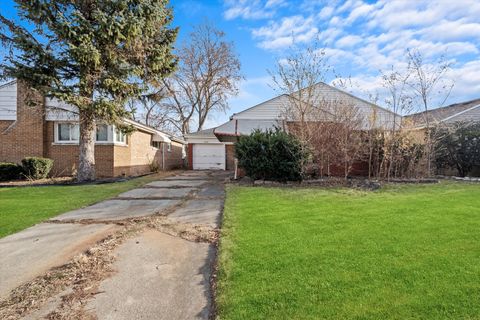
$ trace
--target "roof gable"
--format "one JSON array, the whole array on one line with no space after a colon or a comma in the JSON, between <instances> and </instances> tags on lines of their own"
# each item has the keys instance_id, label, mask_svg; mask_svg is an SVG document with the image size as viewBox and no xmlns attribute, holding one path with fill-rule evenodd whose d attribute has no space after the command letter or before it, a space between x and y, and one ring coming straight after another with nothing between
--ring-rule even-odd
<instances>
[{"instance_id":1,"label":"roof gable","mask_svg":"<svg viewBox=\"0 0 480 320\"><path fill-rule=\"evenodd\" d=\"M379 106L355 96L349 93L322 82L320 82L314 85L314 99L318 101L349 101L359 109L365 120L364 127L391 127L394 122L399 124L401 116ZM236 114L232 115L231 120L274 120L283 120L286 108L290 102L290 97L294 98L298 91L289 96L285 94L278 96L249 108ZM375 119L375 123L370 124L371 119Z\"/></svg>"},{"instance_id":2,"label":"roof gable","mask_svg":"<svg viewBox=\"0 0 480 320\"><path fill-rule=\"evenodd\" d=\"M409 115L404 118L408 119L415 126L419 126L424 125L427 121L427 119L429 123L448 122L449 123L457 121L468 121L466 120L480 121L480 99L476 99L470 101L459 103L452 104L448 106L438 108Z\"/></svg>"},{"instance_id":3,"label":"roof gable","mask_svg":"<svg viewBox=\"0 0 480 320\"><path fill-rule=\"evenodd\" d=\"M282 111L283 108L288 101L288 95L282 94L254 106L232 115L231 119L259 119L268 120L277 119L281 119Z\"/></svg>"}]
</instances>

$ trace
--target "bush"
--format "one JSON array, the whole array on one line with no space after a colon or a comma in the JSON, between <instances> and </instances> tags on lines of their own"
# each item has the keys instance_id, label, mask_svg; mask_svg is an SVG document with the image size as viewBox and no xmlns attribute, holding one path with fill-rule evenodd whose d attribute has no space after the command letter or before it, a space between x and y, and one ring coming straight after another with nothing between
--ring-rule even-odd
<instances>
[{"instance_id":1,"label":"bush","mask_svg":"<svg viewBox=\"0 0 480 320\"><path fill-rule=\"evenodd\" d=\"M19 165L15 163L0 163L0 181L14 180L20 178L22 173L22 166Z\"/></svg>"},{"instance_id":2,"label":"bush","mask_svg":"<svg viewBox=\"0 0 480 320\"><path fill-rule=\"evenodd\" d=\"M447 127L435 127L431 132L432 140L436 141L433 152L434 160L437 167L441 169L455 168L459 176L463 177L468 175L476 167L480 165L480 122L457 122Z\"/></svg>"},{"instance_id":3,"label":"bush","mask_svg":"<svg viewBox=\"0 0 480 320\"><path fill-rule=\"evenodd\" d=\"M53 165L53 160L47 158L33 157L28 157L22 160L22 164L24 173L28 178L35 179L42 179L47 177Z\"/></svg>"},{"instance_id":4,"label":"bush","mask_svg":"<svg viewBox=\"0 0 480 320\"><path fill-rule=\"evenodd\" d=\"M302 145L298 139L292 135L279 130L262 132L257 130L248 136L242 136L235 145L235 152L239 162L239 166L243 168L248 176L254 179L263 179L281 181L296 181L302 179L302 169L306 159L307 155Z\"/></svg>"}]
</instances>

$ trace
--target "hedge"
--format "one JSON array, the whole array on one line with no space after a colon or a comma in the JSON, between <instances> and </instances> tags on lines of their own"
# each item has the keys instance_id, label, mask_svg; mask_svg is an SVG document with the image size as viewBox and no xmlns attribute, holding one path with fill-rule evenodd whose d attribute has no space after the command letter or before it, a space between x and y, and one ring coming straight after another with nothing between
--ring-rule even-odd
<instances>
[{"instance_id":1,"label":"hedge","mask_svg":"<svg viewBox=\"0 0 480 320\"><path fill-rule=\"evenodd\" d=\"M296 137L278 129L277 130L261 131L257 130L248 136L242 136L235 145L235 152L239 162L239 166L243 168L248 176L254 179L262 179L280 181L295 181L302 180L302 170L308 155L301 143Z\"/></svg>"},{"instance_id":2,"label":"hedge","mask_svg":"<svg viewBox=\"0 0 480 320\"><path fill-rule=\"evenodd\" d=\"M0 181L2 181L15 180L20 178L23 171L22 166L18 164L14 163L0 163Z\"/></svg>"},{"instance_id":3,"label":"hedge","mask_svg":"<svg viewBox=\"0 0 480 320\"><path fill-rule=\"evenodd\" d=\"M53 161L52 159L36 157L28 157L22 160L23 171L25 176L32 179L42 179L47 177L53 165Z\"/></svg>"}]
</instances>

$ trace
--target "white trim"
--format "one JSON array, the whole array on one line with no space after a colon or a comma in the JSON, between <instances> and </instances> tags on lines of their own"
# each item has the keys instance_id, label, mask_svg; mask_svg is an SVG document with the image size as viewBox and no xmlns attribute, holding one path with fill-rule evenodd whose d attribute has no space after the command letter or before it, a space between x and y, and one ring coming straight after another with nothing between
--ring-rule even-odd
<instances>
[{"instance_id":1,"label":"white trim","mask_svg":"<svg viewBox=\"0 0 480 320\"><path fill-rule=\"evenodd\" d=\"M436 124L443 123L456 117L463 114L480 107L480 104L459 112L455 114L450 116L443 119L437 120L435 120L431 123ZM411 130L419 130L427 128L426 124L422 124L420 125L414 126L409 129ZM436 109L432 109L433 112Z\"/></svg>"},{"instance_id":2,"label":"white trim","mask_svg":"<svg viewBox=\"0 0 480 320\"><path fill-rule=\"evenodd\" d=\"M115 141L115 132L116 128L112 125L107 125L107 141L96 141L96 131L95 134L95 145L106 145L123 146L128 147L128 139L129 139L127 135L125 135L125 142ZM59 136L58 125L61 124L72 124L79 125L79 123L75 121L54 121L54 137L52 145L79 145L79 140L64 140L66 141L59 140Z\"/></svg>"},{"instance_id":3,"label":"white trim","mask_svg":"<svg viewBox=\"0 0 480 320\"><path fill-rule=\"evenodd\" d=\"M79 139L77 140L60 140L59 137L59 125L62 124L77 125L79 128L79 124L78 122L68 121L57 121L59 122L54 122L54 143L60 145L78 145L79 143ZM70 135L71 137L71 133L70 131ZM79 130L80 132L80 127Z\"/></svg>"},{"instance_id":4,"label":"white trim","mask_svg":"<svg viewBox=\"0 0 480 320\"><path fill-rule=\"evenodd\" d=\"M466 113L479 107L480 107L480 104L467 109L457 113L444 119L439 121L440 122L444 122L456 117L462 114Z\"/></svg>"},{"instance_id":5,"label":"white trim","mask_svg":"<svg viewBox=\"0 0 480 320\"><path fill-rule=\"evenodd\" d=\"M188 138L187 141L188 144L224 144L224 143L219 141L217 138L213 138L203 137L204 138L198 137L200 138Z\"/></svg>"},{"instance_id":6,"label":"white trim","mask_svg":"<svg viewBox=\"0 0 480 320\"><path fill-rule=\"evenodd\" d=\"M156 133L152 135L152 140L154 141L170 143L172 141L165 135L160 133Z\"/></svg>"},{"instance_id":7,"label":"white trim","mask_svg":"<svg viewBox=\"0 0 480 320\"><path fill-rule=\"evenodd\" d=\"M18 82L16 81L18 80L14 79L12 80L11 80L3 84L0 84L0 88L2 88L6 86L13 85L11 84L15 84Z\"/></svg>"}]
</instances>

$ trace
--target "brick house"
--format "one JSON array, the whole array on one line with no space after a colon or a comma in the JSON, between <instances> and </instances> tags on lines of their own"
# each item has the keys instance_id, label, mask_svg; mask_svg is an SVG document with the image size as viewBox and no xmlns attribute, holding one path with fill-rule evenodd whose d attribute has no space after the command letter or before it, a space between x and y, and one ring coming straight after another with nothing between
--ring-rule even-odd
<instances>
[{"instance_id":1,"label":"brick house","mask_svg":"<svg viewBox=\"0 0 480 320\"><path fill-rule=\"evenodd\" d=\"M75 107L34 94L20 81L12 81L0 86L0 162L19 162L26 157L33 156L49 158L55 160L51 175L73 175L78 167L78 141L79 133L78 118L75 111ZM153 166L163 171L183 167L185 142L181 139L128 119L124 119L125 123L133 126L136 130L128 136L119 131L113 125L97 124L95 154L96 172L98 177L132 176L150 172Z\"/></svg>"},{"instance_id":2,"label":"brick house","mask_svg":"<svg viewBox=\"0 0 480 320\"><path fill-rule=\"evenodd\" d=\"M234 170L234 144L240 136L250 134L255 130L265 130L279 128L287 131L294 124L286 116L285 111L289 106L291 100L288 95L282 94L232 115L229 121L216 127L185 135L188 146L188 161L190 169L211 169ZM402 117L386 109L327 84L321 82L314 85L314 92L318 97L318 101L324 101L333 103L344 102L357 108L362 116L362 129L375 128L391 128L400 125ZM368 170L368 164L361 162L354 164L353 174L364 175ZM332 167L330 171L339 171L339 175L343 175L343 168L339 169Z\"/></svg>"}]
</instances>

